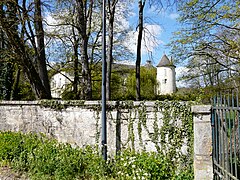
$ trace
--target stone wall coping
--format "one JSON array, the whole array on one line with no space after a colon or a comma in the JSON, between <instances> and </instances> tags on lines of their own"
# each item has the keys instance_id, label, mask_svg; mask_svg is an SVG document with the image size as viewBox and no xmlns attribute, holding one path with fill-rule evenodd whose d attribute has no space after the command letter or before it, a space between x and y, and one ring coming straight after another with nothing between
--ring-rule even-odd
<instances>
[{"instance_id":1,"label":"stone wall coping","mask_svg":"<svg viewBox=\"0 0 240 180\"><path fill-rule=\"evenodd\" d=\"M26 101L20 101L2 100L1 102L0 100L0 105L13 105L11 106L17 105L15 106L24 105L29 105L27 106L34 105L41 105L41 101L47 101L49 100L44 100ZM82 105L85 106L91 106L95 105L99 106L101 105L101 101L100 100L90 101L76 100L72 100L74 102L75 101L79 101L79 102L83 101ZM154 107L156 101L133 101L133 106L139 106L140 104L144 102L144 104L148 107ZM127 101L107 101L107 105L116 106L119 104L119 105L123 105L126 104ZM69 100L63 101L65 100L54 100L60 102L63 104L68 102L71 101L71 100L67 101ZM50 99L49 101L51 101Z\"/></svg>"},{"instance_id":2,"label":"stone wall coping","mask_svg":"<svg viewBox=\"0 0 240 180\"><path fill-rule=\"evenodd\" d=\"M195 105L191 107L191 111L195 114L210 114L211 112L211 110L212 106L210 105Z\"/></svg>"},{"instance_id":3,"label":"stone wall coping","mask_svg":"<svg viewBox=\"0 0 240 180\"><path fill-rule=\"evenodd\" d=\"M24 105L40 105L40 102L39 104L40 101L14 101L8 100L10 101L6 100L2 100L1 102L0 100L0 105L11 105L12 106L17 105L15 106Z\"/></svg>"}]
</instances>

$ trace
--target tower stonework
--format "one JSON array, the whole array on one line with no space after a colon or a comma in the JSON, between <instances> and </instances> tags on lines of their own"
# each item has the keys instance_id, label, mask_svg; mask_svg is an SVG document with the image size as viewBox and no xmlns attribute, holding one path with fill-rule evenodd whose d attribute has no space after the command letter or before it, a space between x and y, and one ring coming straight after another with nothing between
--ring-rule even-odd
<instances>
[{"instance_id":1,"label":"tower stonework","mask_svg":"<svg viewBox=\"0 0 240 180\"><path fill-rule=\"evenodd\" d=\"M171 62L165 54L164 54L157 66L157 84L158 82L157 90L157 94L160 95L173 94L175 91L176 93L176 76L175 67L172 62L172 60Z\"/></svg>"}]
</instances>

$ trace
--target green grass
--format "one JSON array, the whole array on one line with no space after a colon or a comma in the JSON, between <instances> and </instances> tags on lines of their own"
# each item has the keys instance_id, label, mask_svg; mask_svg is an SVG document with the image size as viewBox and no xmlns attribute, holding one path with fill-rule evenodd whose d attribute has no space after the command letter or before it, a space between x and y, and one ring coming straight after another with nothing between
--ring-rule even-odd
<instances>
[{"instance_id":1,"label":"green grass","mask_svg":"<svg viewBox=\"0 0 240 180\"><path fill-rule=\"evenodd\" d=\"M179 171L179 167L175 167L171 160L161 154L159 154L152 152L138 152L127 150L122 151L120 156L113 157L106 162L102 158L97 148L88 146L83 149L77 148L73 148L68 144L58 143L55 139L50 139L43 135L31 134L32 133L26 134L11 132L0 132L0 164L6 164L15 170L26 173L31 179L61 180L84 179L162 179L193 179L192 165L182 166Z\"/></svg>"}]
</instances>

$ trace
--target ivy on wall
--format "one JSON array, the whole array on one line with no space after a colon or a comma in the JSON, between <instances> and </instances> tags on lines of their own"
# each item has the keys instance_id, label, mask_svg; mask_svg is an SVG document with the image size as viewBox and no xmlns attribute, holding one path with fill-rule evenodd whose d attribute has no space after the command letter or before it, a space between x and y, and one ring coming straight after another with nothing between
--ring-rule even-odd
<instances>
[{"instance_id":1,"label":"ivy on wall","mask_svg":"<svg viewBox=\"0 0 240 180\"><path fill-rule=\"evenodd\" d=\"M155 101L154 106L150 108L144 101L135 106L133 102L124 102L118 107L121 109L128 109L128 141L121 145L124 147L131 147L134 151L136 141L138 141L143 150L146 150L143 140L143 131L145 131L152 144L153 142L158 153L164 154L167 158L171 159L173 163L180 166L183 163L192 164L193 138L193 117L191 111L191 105L192 103L172 101ZM149 117L152 112L154 113L154 117ZM133 133L137 130L137 134Z\"/></svg>"},{"instance_id":2,"label":"ivy on wall","mask_svg":"<svg viewBox=\"0 0 240 180\"><path fill-rule=\"evenodd\" d=\"M136 149L136 142L140 146L142 150L146 150L146 134L150 142L153 143L157 152L162 154L167 158L180 169L186 167L182 164L187 164L192 165L193 157L192 158L193 150L193 119L191 111L191 105L194 104L190 102L168 101L156 101L152 103L144 102L122 101L107 104L107 118L113 123L123 123L123 119L127 124L127 140L123 143L119 138L121 149L127 148ZM56 110L62 110L70 106L74 106L83 107L94 111L95 125L96 123L95 132L95 141L97 145L100 141L100 123L101 103L97 102L93 105L85 105L85 101L52 101L47 100L39 102L42 107L49 107ZM113 110L118 113L118 120L114 119L112 115Z\"/></svg>"}]
</instances>

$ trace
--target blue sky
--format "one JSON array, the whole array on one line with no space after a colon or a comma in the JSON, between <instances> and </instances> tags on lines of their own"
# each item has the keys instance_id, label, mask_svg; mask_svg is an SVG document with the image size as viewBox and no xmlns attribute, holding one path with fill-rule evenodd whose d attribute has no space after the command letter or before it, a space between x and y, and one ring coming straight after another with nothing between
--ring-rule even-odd
<instances>
[{"instance_id":1,"label":"blue sky","mask_svg":"<svg viewBox=\"0 0 240 180\"><path fill-rule=\"evenodd\" d=\"M157 65L163 54L169 55L169 51L170 51L169 47L166 47L166 44L170 43L170 41L173 32L177 30L179 26L176 19L178 15L174 9L176 8L172 7L168 11L164 11L156 12L160 11L149 7L149 0L147 0L144 10L144 15L145 39L143 36L142 51L142 64L146 64L146 60L152 60L153 65ZM120 23L119 27L123 30L130 27L133 29L128 33L128 37L126 40L125 44L136 56L137 42L137 37L138 33L136 29L138 21L138 1L134 0L129 5L128 1L120 0L118 4L120 6L116 10L119 14L114 17L119 19L114 21ZM47 14L46 18L49 24L55 24L56 22L50 14ZM54 29L58 29L51 27L47 27L47 30L51 32ZM127 15L128 16L120 15L126 13L126 8L130 9ZM131 63L135 63L135 58L131 60ZM149 34L154 34L155 38L151 35Z\"/></svg>"},{"instance_id":2,"label":"blue sky","mask_svg":"<svg viewBox=\"0 0 240 180\"><path fill-rule=\"evenodd\" d=\"M142 57L142 64L145 64L147 60L151 59L153 64L153 65L157 65L163 54L169 55L170 50L169 47L166 47L166 44L170 43L170 41L173 35L173 32L178 30L180 26L180 25L177 21L178 14L176 12L173 7L171 10L163 11L157 13L155 9L149 7L147 2L144 11L144 25L146 29L146 34L148 34L153 33L156 37L155 39L150 36L151 35L145 35L147 36L143 41L142 48L143 46ZM134 29L137 25L138 15L138 9L136 1L133 5L133 14L131 18L129 18L129 25L133 27ZM135 31L133 35L131 37L134 42L130 45L133 52L135 53L137 37L137 32ZM145 45L149 48L150 52L146 50Z\"/></svg>"},{"instance_id":3,"label":"blue sky","mask_svg":"<svg viewBox=\"0 0 240 180\"><path fill-rule=\"evenodd\" d=\"M157 10L148 6L148 2L147 0L144 10L144 26L146 30L145 38L143 38L142 51L142 64L144 65L148 59L152 60L152 65L156 66L164 53L169 56L170 49L165 45L171 42L170 41L173 36L173 32L177 31L180 27L180 25L176 19L178 15L174 9L174 7L167 11L156 12ZM125 29L131 26L132 30L128 34L128 38L126 38L125 44L136 56L137 42L137 37L138 33L136 29L138 21L138 4L136 0L134 0L132 4L132 11L127 14L127 19L122 16L115 16L120 23L120 28ZM120 15L126 13L125 10L130 5L126 1L122 0L122 7L121 3L118 10ZM183 67L176 67L177 78L181 72L185 72ZM50 15L46 17L48 22L51 24L57 23ZM125 62L128 63L135 64L136 57L130 61ZM50 32L52 27L48 27L48 29ZM149 34L154 34L155 38L151 35ZM67 30L68 28L64 29Z\"/></svg>"},{"instance_id":4,"label":"blue sky","mask_svg":"<svg viewBox=\"0 0 240 180\"><path fill-rule=\"evenodd\" d=\"M150 32L156 35L156 39L152 39L152 36L148 37L143 40L142 49L142 65L146 64L146 61L150 59L155 67L159 62L162 56L165 54L170 58L170 47L165 46L170 43L173 36L173 32L178 31L181 27L177 20L178 16L179 16L174 7L171 10L163 11L157 13L156 10L149 8L147 3L144 12L144 25L147 30L146 32ZM136 50L137 34L139 33L134 30L127 41L131 51L136 55ZM135 29L137 25L138 15L138 9L136 1L135 2L133 10L133 14L131 18L129 18L129 25ZM176 77L178 79L184 73L188 70L180 65L177 65L176 72ZM187 86L183 82L177 81L177 86L180 87ZM151 54L147 51L144 44L145 42L151 51ZM135 64L135 59L133 59L132 64Z\"/></svg>"}]
</instances>

